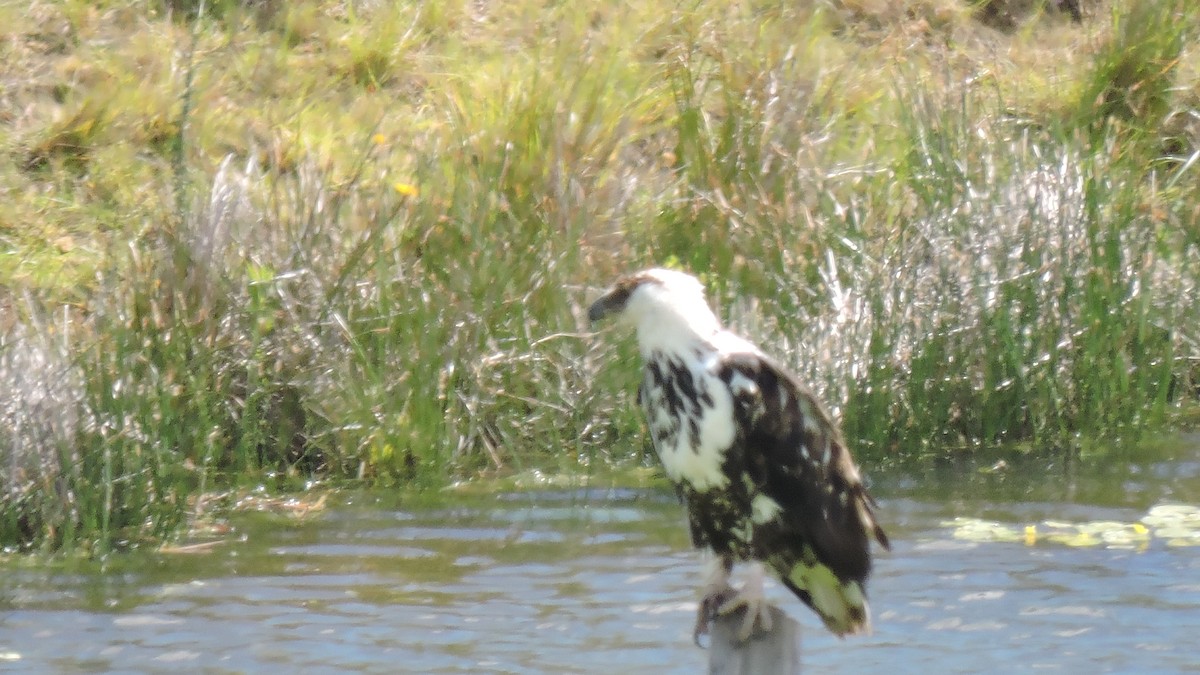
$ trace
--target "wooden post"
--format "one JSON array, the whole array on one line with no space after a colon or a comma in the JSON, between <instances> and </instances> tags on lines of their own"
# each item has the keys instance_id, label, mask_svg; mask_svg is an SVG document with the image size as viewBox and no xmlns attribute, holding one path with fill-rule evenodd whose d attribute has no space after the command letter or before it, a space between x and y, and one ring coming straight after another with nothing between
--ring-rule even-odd
<instances>
[{"instance_id":1,"label":"wooden post","mask_svg":"<svg viewBox=\"0 0 1200 675\"><path fill-rule=\"evenodd\" d=\"M801 670L800 663L799 624L775 606L771 606L772 630L767 632L759 631L744 643L739 641L737 635L742 625L745 609L714 617L710 625L709 675L797 675Z\"/></svg>"}]
</instances>

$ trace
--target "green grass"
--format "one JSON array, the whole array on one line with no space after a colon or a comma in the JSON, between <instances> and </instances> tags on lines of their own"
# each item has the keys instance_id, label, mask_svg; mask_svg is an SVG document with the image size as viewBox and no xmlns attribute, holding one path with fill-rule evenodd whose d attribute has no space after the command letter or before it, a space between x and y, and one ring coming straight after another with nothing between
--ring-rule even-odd
<instances>
[{"instance_id":1,"label":"green grass","mask_svg":"<svg viewBox=\"0 0 1200 675\"><path fill-rule=\"evenodd\" d=\"M1053 15L1033 16L1007 34L979 25L958 2L816 4L806 10L771 2L607 3L583 9L512 3L171 2L44 0L25 12L0 9L13 32L0 67L15 86L0 99L0 180L10 187L0 224L0 540L7 547L104 551L162 541L198 510L196 495L252 481L290 490L316 478L427 486L462 478L544 469L592 473L648 460L633 399L638 367L629 341L591 335L584 308L617 273L670 261L701 274L729 323L785 357L835 409L864 464L1019 443L1038 453L1167 427L1197 395L1200 355L1198 190L1200 56L1193 49L1197 11L1177 0L1099 7L1082 26Z\"/></svg>"}]
</instances>

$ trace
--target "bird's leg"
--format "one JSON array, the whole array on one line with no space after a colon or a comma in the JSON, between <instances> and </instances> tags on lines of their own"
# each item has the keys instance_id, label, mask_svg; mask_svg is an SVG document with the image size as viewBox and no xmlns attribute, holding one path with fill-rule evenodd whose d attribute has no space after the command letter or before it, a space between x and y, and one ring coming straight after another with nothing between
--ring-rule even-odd
<instances>
[{"instance_id":1,"label":"bird's leg","mask_svg":"<svg viewBox=\"0 0 1200 675\"><path fill-rule=\"evenodd\" d=\"M725 555L718 555L708 562L704 580L701 590L701 598L699 602L693 636L695 644L700 645L700 638L708 632L710 623L720 607L735 593L729 583L733 562L732 557Z\"/></svg>"},{"instance_id":2,"label":"bird's leg","mask_svg":"<svg viewBox=\"0 0 1200 675\"><path fill-rule=\"evenodd\" d=\"M768 633L772 627L771 607L766 600L763 589L764 571L761 563L753 562L749 566L747 582L731 597L722 599L715 611L717 615L726 615L744 608L744 616L738 634L738 639L743 642L747 641L758 629Z\"/></svg>"}]
</instances>

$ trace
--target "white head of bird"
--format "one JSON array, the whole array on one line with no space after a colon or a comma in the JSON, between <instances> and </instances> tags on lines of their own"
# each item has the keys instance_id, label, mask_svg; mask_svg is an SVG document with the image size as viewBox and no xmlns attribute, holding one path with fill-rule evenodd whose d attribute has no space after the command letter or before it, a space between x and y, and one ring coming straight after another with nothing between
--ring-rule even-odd
<instances>
[{"instance_id":1,"label":"white head of bird","mask_svg":"<svg viewBox=\"0 0 1200 675\"><path fill-rule=\"evenodd\" d=\"M658 350L675 352L687 347L689 342L710 340L721 328L720 323L705 299L704 287L696 277L686 273L669 269L655 268L625 277L590 307L589 319L594 322L608 316L616 316L623 323L636 329L640 350L644 357Z\"/></svg>"}]
</instances>

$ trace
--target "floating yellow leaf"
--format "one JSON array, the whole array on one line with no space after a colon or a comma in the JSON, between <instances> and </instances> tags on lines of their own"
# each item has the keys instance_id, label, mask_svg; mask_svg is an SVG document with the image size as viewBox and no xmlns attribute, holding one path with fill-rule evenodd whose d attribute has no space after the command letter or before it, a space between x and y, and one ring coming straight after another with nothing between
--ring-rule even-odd
<instances>
[{"instance_id":1,"label":"floating yellow leaf","mask_svg":"<svg viewBox=\"0 0 1200 675\"><path fill-rule=\"evenodd\" d=\"M386 136L380 133L376 133L371 138L372 142L376 145L382 145L387 142Z\"/></svg>"},{"instance_id":2,"label":"floating yellow leaf","mask_svg":"<svg viewBox=\"0 0 1200 675\"><path fill-rule=\"evenodd\" d=\"M397 182L393 184L394 191L402 195L408 197L416 197L419 193L417 186L409 183Z\"/></svg>"}]
</instances>

